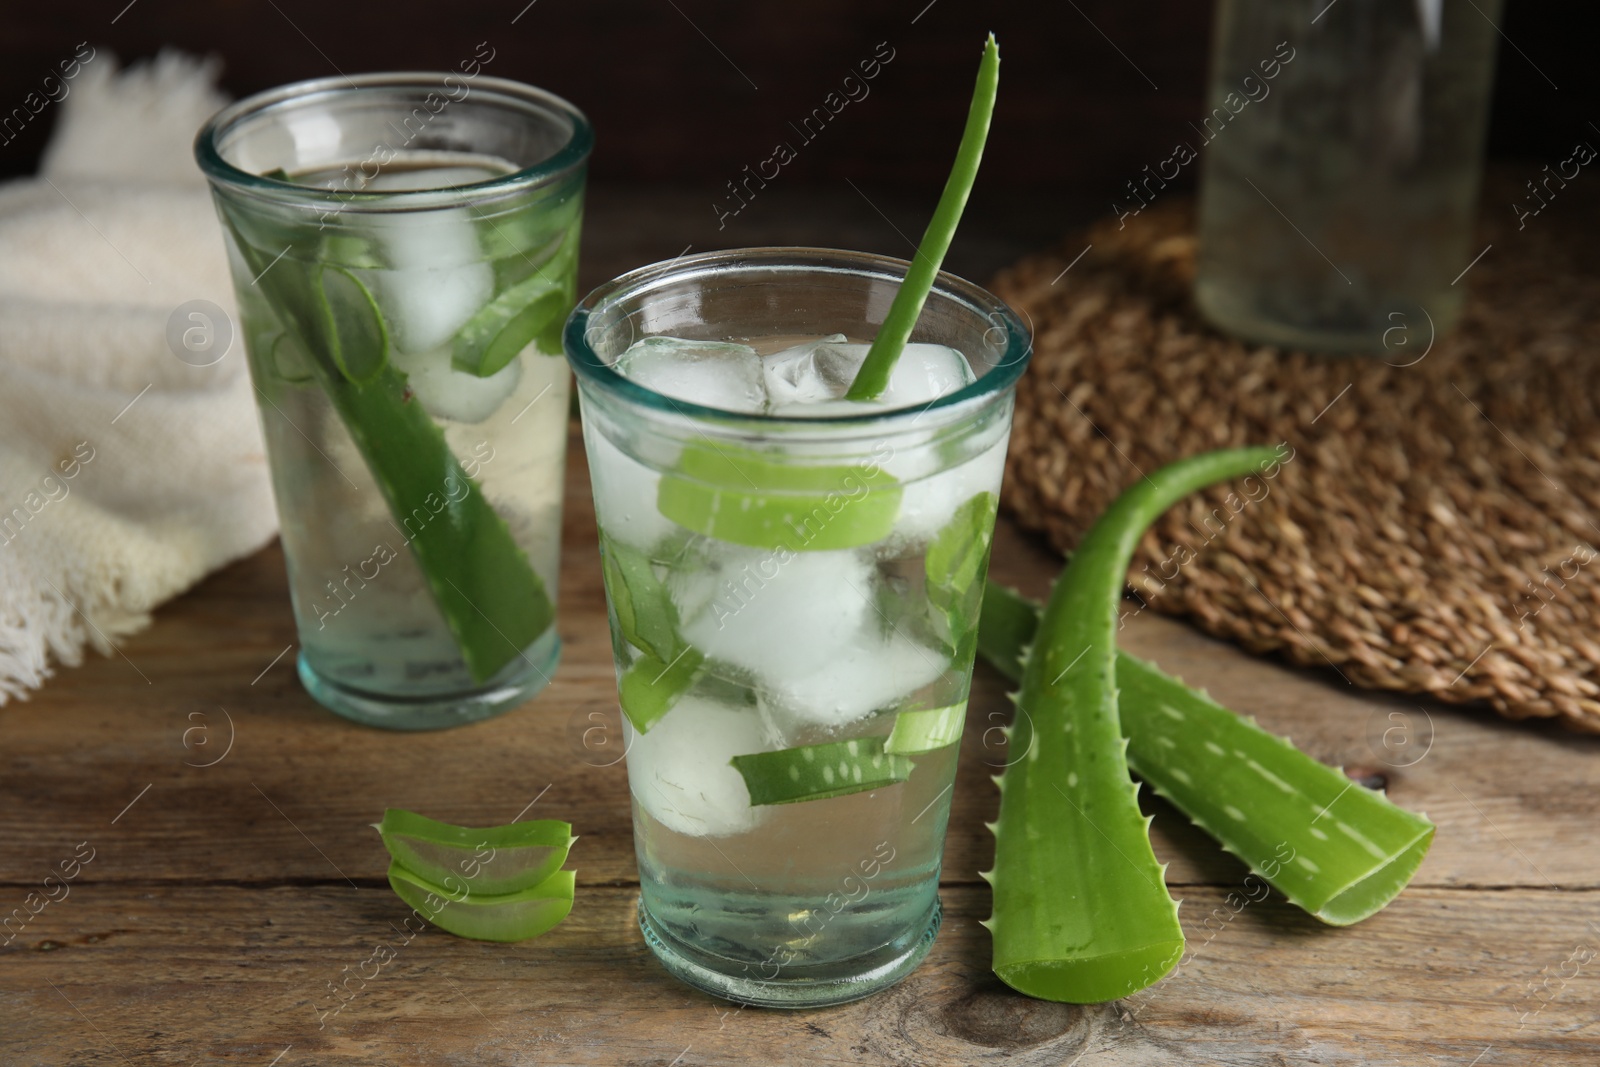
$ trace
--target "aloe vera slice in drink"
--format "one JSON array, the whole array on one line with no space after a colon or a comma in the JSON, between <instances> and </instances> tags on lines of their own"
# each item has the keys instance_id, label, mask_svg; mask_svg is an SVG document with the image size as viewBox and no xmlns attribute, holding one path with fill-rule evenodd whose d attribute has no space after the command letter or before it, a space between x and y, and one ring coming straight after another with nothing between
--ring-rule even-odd
<instances>
[{"instance_id":1,"label":"aloe vera slice in drink","mask_svg":"<svg viewBox=\"0 0 1600 1067\"><path fill-rule=\"evenodd\" d=\"M1205 453L1158 469L1118 497L1085 536L1054 588L1024 670L1016 720L1009 733L1013 758L996 781L1001 792L994 867L985 875L993 889L993 966L997 976L1018 991L1043 999L1080 1003L1102 1002L1126 996L1156 981L1176 964L1185 946L1175 904L1163 884L1164 867L1155 859L1127 766L1115 682L1117 612L1129 559L1146 528L1178 499L1210 483L1248 473L1276 459L1272 449L1252 448Z\"/></svg>"},{"instance_id":2,"label":"aloe vera slice in drink","mask_svg":"<svg viewBox=\"0 0 1600 1067\"><path fill-rule=\"evenodd\" d=\"M273 339L267 364L280 380L293 384L305 384L315 380L310 367L310 356L292 332L282 332Z\"/></svg>"},{"instance_id":3,"label":"aloe vera slice in drink","mask_svg":"<svg viewBox=\"0 0 1600 1067\"><path fill-rule=\"evenodd\" d=\"M601 540L603 577L608 598L624 638L636 648L664 663L671 661L683 646L676 609L647 554L608 537L602 531Z\"/></svg>"},{"instance_id":4,"label":"aloe vera slice in drink","mask_svg":"<svg viewBox=\"0 0 1600 1067\"><path fill-rule=\"evenodd\" d=\"M534 276L500 294L473 315L454 337L451 364L454 369L480 377L488 377L500 371L531 342L548 334L552 323L564 319L568 310L568 297L563 289L553 288L544 277Z\"/></svg>"},{"instance_id":5,"label":"aloe vera slice in drink","mask_svg":"<svg viewBox=\"0 0 1600 1067\"><path fill-rule=\"evenodd\" d=\"M1128 740L1127 758L1133 770L1200 827L1302 909L1330 925L1347 925L1371 916L1396 897L1416 872L1436 832L1428 818L1396 806L1383 795L1354 783L1338 770L1320 762L1146 662L1119 651L1116 668L1121 722ZM1040 606L1005 587L990 582L984 597L979 652L1012 680L1019 680L1024 651L1036 631Z\"/></svg>"},{"instance_id":6,"label":"aloe vera slice in drink","mask_svg":"<svg viewBox=\"0 0 1600 1067\"><path fill-rule=\"evenodd\" d=\"M960 740L964 726L967 700L957 704L935 709L910 710L897 712L891 732L884 745L884 752L896 755L913 755L941 749Z\"/></svg>"},{"instance_id":7,"label":"aloe vera slice in drink","mask_svg":"<svg viewBox=\"0 0 1600 1067\"><path fill-rule=\"evenodd\" d=\"M484 828L471 828L437 821L403 809L386 809L381 823L374 824L394 862L424 881L444 886L465 882L474 894L498 895L526 890L546 880L562 866L575 839L570 824L557 820L536 820Z\"/></svg>"},{"instance_id":8,"label":"aloe vera slice in drink","mask_svg":"<svg viewBox=\"0 0 1600 1067\"><path fill-rule=\"evenodd\" d=\"M677 609L648 555L601 533L602 571L608 599L624 639L641 653L619 677L619 703L635 729L646 733L693 684L705 657L681 637Z\"/></svg>"},{"instance_id":9,"label":"aloe vera slice in drink","mask_svg":"<svg viewBox=\"0 0 1600 1067\"><path fill-rule=\"evenodd\" d=\"M662 476L657 499L659 513L693 532L749 547L818 551L855 547L881 540L892 531L902 497L899 482L875 465L804 465L729 443L704 439L686 444L676 468Z\"/></svg>"},{"instance_id":10,"label":"aloe vera slice in drink","mask_svg":"<svg viewBox=\"0 0 1600 1067\"><path fill-rule=\"evenodd\" d=\"M885 739L879 737L863 738L797 747L732 757L731 762L744 779L752 806L792 803L830 798L873 790L905 781L911 773L913 762L904 756L885 752Z\"/></svg>"},{"instance_id":11,"label":"aloe vera slice in drink","mask_svg":"<svg viewBox=\"0 0 1600 1067\"><path fill-rule=\"evenodd\" d=\"M392 862L387 876L391 888L406 903L439 928L463 938L500 942L519 942L539 936L553 928L570 913L575 893L575 871L557 871L543 882L525 890L499 895L482 895L460 886L453 888L430 882Z\"/></svg>"},{"instance_id":12,"label":"aloe vera slice in drink","mask_svg":"<svg viewBox=\"0 0 1600 1067\"><path fill-rule=\"evenodd\" d=\"M959 662L965 664L974 644L984 592L983 579L986 572L998 503L994 493L980 492L963 503L930 544L925 560L927 598L941 613L945 622L949 643Z\"/></svg>"},{"instance_id":13,"label":"aloe vera slice in drink","mask_svg":"<svg viewBox=\"0 0 1600 1067\"><path fill-rule=\"evenodd\" d=\"M910 337L950 245L977 175L997 96L999 69L998 47L992 32L986 41L964 130L952 169L912 261L868 353L846 395L849 400L870 400L879 396L887 386L892 371Z\"/></svg>"},{"instance_id":14,"label":"aloe vera slice in drink","mask_svg":"<svg viewBox=\"0 0 1600 1067\"><path fill-rule=\"evenodd\" d=\"M677 701L693 684L704 661L704 656L691 646L684 646L671 661L663 661L648 653L640 655L622 674L619 680L619 702L633 727L641 733L647 732Z\"/></svg>"},{"instance_id":15,"label":"aloe vera slice in drink","mask_svg":"<svg viewBox=\"0 0 1600 1067\"><path fill-rule=\"evenodd\" d=\"M387 363L389 352L388 332L375 299L357 277L343 267L320 265L313 270L317 300L313 310L322 320L319 332L326 352L345 379L354 385L365 385L373 382Z\"/></svg>"},{"instance_id":16,"label":"aloe vera slice in drink","mask_svg":"<svg viewBox=\"0 0 1600 1067\"><path fill-rule=\"evenodd\" d=\"M476 482L465 473L439 428L410 394L405 377L376 351L356 352L349 346L363 337L375 347L377 334L347 325L359 321L358 308L371 299L354 275L334 269L331 289L323 284L330 272L288 254L266 253L246 239L247 226L229 218L237 246L278 318L300 339L310 357L309 368L358 447L412 551L473 678L482 683L494 677L549 628L555 612L543 584ZM360 371L353 381L344 368Z\"/></svg>"}]
</instances>

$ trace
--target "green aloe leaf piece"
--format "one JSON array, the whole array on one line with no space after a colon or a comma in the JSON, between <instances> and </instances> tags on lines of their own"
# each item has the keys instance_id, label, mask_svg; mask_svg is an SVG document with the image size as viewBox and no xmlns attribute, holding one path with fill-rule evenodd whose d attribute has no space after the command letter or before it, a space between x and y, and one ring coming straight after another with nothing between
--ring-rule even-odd
<instances>
[{"instance_id":1,"label":"green aloe leaf piece","mask_svg":"<svg viewBox=\"0 0 1600 1067\"><path fill-rule=\"evenodd\" d=\"M925 561L928 600L943 614L951 648L957 652L957 662L964 664L969 654L984 595L983 583L987 568L998 504L995 494L982 491L963 503L930 544Z\"/></svg>"},{"instance_id":2,"label":"green aloe leaf piece","mask_svg":"<svg viewBox=\"0 0 1600 1067\"><path fill-rule=\"evenodd\" d=\"M480 377L488 377L500 371L532 341L548 335L552 323L563 321L570 306L565 289L551 287L551 283L542 276L535 275L500 294L473 315L455 336L452 349L452 368ZM559 345L553 353L544 353L560 355Z\"/></svg>"},{"instance_id":3,"label":"green aloe leaf piece","mask_svg":"<svg viewBox=\"0 0 1600 1067\"><path fill-rule=\"evenodd\" d=\"M670 662L682 648L677 611L664 585L655 573L654 566L647 554L601 534L603 576L607 595L625 639L636 648L647 653L663 663Z\"/></svg>"},{"instance_id":4,"label":"green aloe leaf piece","mask_svg":"<svg viewBox=\"0 0 1600 1067\"><path fill-rule=\"evenodd\" d=\"M607 596L623 639L640 653L619 679L619 702L636 730L647 732L694 683L705 657L682 638L677 609L647 554L611 538L601 531L602 570Z\"/></svg>"},{"instance_id":5,"label":"green aloe leaf piece","mask_svg":"<svg viewBox=\"0 0 1600 1067\"><path fill-rule=\"evenodd\" d=\"M249 242L250 224L230 217L226 204L222 210L241 253L278 318L304 344L313 376L330 400L378 484L397 527L402 530L474 680L485 683L518 658L554 621L554 607L539 576L475 481L465 473L436 423L412 397L405 377L386 360L370 353L357 358L347 347L363 335L373 344L377 333L335 324L322 282L330 272L285 253L282 246L267 251ZM347 366L374 370L366 381L351 380L339 360ZM288 244L288 233L271 238ZM351 295L336 283L333 291Z\"/></svg>"},{"instance_id":6,"label":"green aloe leaf piece","mask_svg":"<svg viewBox=\"0 0 1600 1067\"><path fill-rule=\"evenodd\" d=\"M991 32L986 41L964 131L947 182L904 279L873 342L846 395L849 400L871 400L881 395L920 315L954 235L977 175L994 109L998 86L999 58L997 43Z\"/></svg>"},{"instance_id":7,"label":"green aloe leaf piece","mask_svg":"<svg viewBox=\"0 0 1600 1067\"><path fill-rule=\"evenodd\" d=\"M315 268L316 291L320 297L318 312L325 320L322 335L328 355L346 380L356 385L367 385L374 381L387 364L389 349L388 333L376 301L359 279L342 267L320 265Z\"/></svg>"},{"instance_id":8,"label":"green aloe leaf piece","mask_svg":"<svg viewBox=\"0 0 1600 1067\"><path fill-rule=\"evenodd\" d=\"M905 781L912 771L912 762L904 756L886 753L884 737L863 738L736 756L729 760L744 779L753 806L794 803L835 797L873 790Z\"/></svg>"},{"instance_id":9,"label":"green aloe leaf piece","mask_svg":"<svg viewBox=\"0 0 1600 1067\"><path fill-rule=\"evenodd\" d=\"M731 543L760 548L786 547L793 551L820 551L854 547L879 541L891 532L901 501L900 483L876 465L804 465L774 454L763 454L736 445L704 439L686 444L676 469L661 478L657 503L661 515L690 530Z\"/></svg>"},{"instance_id":10,"label":"green aloe leaf piece","mask_svg":"<svg viewBox=\"0 0 1600 1067\"><path fill-rule=\"evenodd\" d=\"M892 729L884 747L886 753L900 755L913 755L936 750L958 742L963 732L967 703L964 699L959 704L933 709L902 711L896 714Z\"/></svg>"},{"instance_id":11,"label":"green aloe leaf piece","mask_svg":"<svg viewBox=\"0 0 1600 1067\"><path fill-rule=\"evenodd\" d=\"M439 928L463 938L499 942L519 942L542 935L558 924L570 913L575 893L575 871L557 871L542 883L522 891L500 895L480 895L462 886L442 886L428 881L392 862L387 876L392 889L403 901Z\"/></svg>"},{"instance_id":12,"label":"green aloe leaf piece","mask_svg":"<svg viewBox=\"0 0 1600 1067\"><path fill-rule=\"evenodd\" d=\"M1117 615L1129 559L1147 527L1178 499L1215 481L1247 474L1277 458L1270 448L1216 451L1176 462L1154 472L1120 495L1088 532L1055 585L1024 670L1016 720L1009 733L1012 758L997 780L1001 794L994 867L986 875L993 888L993 968L1002 981L1028 995L1057 1002L1094 1003L1125 997L1159 979L1177 963L1185 946L1176 906L1164 885L1164 867L1156 861L1126 762L1115 681Z\"/></svg>"},{"instance_id":13,"label":"green aloe leaf piece","mask_svg":"<svg viewBox=\"0 0 1600 1067\"><path fill-rule=\"evenodd\" d=\"M1347 925L1371 916L1396 897L1416 872L1436 832L1428 818L1396 806L1382 794L1355 784L1337 769L1320 762L1146 662L1119 651L1116 666L1121 723L1128 740L1127 757L1132 769L1194 822L1302 909L1330 925ZM1041 608L1014 591L990 582L985 595L979 641L980 654L1013 680L1020 680L1023 652L1033 639Z\"/></svg>"},{"instance_id":14,"label":"green aloe leaf piece","mask_svg":"<svg viewBox=\"0 0 1600 1067\"><path fill-rule=\"evenodd\" d=\"M282 332L272 341L269 364L277 377L286 382L297 385L312 382L314 377L311 367L311 358L297 338L291 332Z\"/></svg>"},{"instance_id":15,"label":"green aloe leaf piece","mask_svg":"<svg viewBox=\"0 0 1600 1067\"><path fill-rule=\"evenodd\" d=\"M476 895L501 895L531 888L545 881L563 865L574 840L569 823L556 820L527 821L485 828L472 828L440 822L403 809L387 809L381 822L374 824L394 862L424 881L448 887L463 883Z\"/></svg>"},{"instance_id":16,"label":"green aloe leaf piece","mask_svg":"<svg viewBox=\"0 0 1600 1067\"><path fill-rule=\"evenodd\" d=\"M635 729L644 734L670 710L677 701L694 683L704 660L700 651L684 645L671 661L663 661L647 653L641 654L619 677L619 703Z\"/></svg>"}]
</instances>

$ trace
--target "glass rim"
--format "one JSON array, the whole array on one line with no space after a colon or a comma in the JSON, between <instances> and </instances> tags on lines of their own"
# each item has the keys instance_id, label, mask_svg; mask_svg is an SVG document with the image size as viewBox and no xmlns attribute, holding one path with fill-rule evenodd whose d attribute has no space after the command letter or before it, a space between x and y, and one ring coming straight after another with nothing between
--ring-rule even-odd
<instances>
[{"instance_id":1,"label":"glass rim","mask_svg":"<svg viewBox=\"0 0 1600 1067\"><path fill-rule=\"evenodd\" d=\"M793 431L866 426L909 414L924 415L1002 394L1014 386L1033 356L1031 331L1009 305L982 287L949 272L939 271L931 293L957 298L995 326L995 314L1003 321L1007 336L1005 356L974 382L927 403L867 410L860 413L802 417L732 411L671 397L624 377L594 351L587 338L591 318L609 304L670 281L731 275L743 268L774 272L823 272L904 280L910 261L874 253L806 246L762 246L700 253L637 267L591 290L574 308L562 332L567 358L580 380L650 409L722 426L783 426Z\"/></svg>"},{"instance_id":2,"label":"glass rim","mask_svg":"<svg viewBox=\"0 0 1600 1067\"><path fill-rule=\"evenodd\" d=\"M553 92L507 78L439 71L396 71L332 76L289 83L251 95L219 110L197 132L193 150L199 168L210 181L276 198L314 204L331 203L358 209L388 205L399 209L447 207L491 199L553 183L585 164L595 143L593 129L583 111ZM571 131L561 149L540 162L500 176L445 189L393 190L327 190L255 174L229 163L218 150L218 140L245 119L270 110L320 98L347 96L384 88L440 88L451 78L464 79L471 87L468 95L448 103L465 103L481 91L518 102L542 105L571 121Z\"/></svg>"}]
</instances>

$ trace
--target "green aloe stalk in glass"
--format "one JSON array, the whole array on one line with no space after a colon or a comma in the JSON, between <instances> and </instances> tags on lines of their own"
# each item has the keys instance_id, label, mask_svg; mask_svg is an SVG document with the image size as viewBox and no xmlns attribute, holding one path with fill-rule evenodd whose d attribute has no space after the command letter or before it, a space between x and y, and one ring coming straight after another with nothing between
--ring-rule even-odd
<instances>
[{"instance_id":1,"label":"green aloe stalk in glass","mask_svg":"<svg viewBox=\"0 0 1600 1067\"><path fill-rule=\"evenodd\" d=\"M366 75L276 89L223 111L202 132L196 146L224 224L244 336L273 478L300 640L300 675L314 697L340 714L375 725L429 729L469 721L515 707L547 683L559 653L554 618L569 375L560 356L559 329L573 301L588 128L581 114L551 95L506 81L443 75Z\"/></svg>"}]
</instances>

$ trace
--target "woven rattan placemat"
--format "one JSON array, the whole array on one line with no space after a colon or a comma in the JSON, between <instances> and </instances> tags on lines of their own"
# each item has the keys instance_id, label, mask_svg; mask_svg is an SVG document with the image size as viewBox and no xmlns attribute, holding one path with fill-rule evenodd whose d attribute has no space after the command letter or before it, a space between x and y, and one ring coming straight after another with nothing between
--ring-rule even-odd
<instances>
[{"instance_id":1,"label":"woven rattan placemat","mask_svg":"<svg viewBox=\"0 0 1600 1067\"><path fill-rule=\"evenodd\" d=\"M1195 246L1190 205L1174 203L1096 227L1002 272L993 290L1032 320L1037 354L1019 389L1004 501L1012 515L1066 552L1116 494L1156 466L1209 448L1287 442L1294 452L1271 482L1214 489L1174 507L1146 536L1131 568L1128 609L1187 616L1211 634L1308 666L1334 669L1355 684L1465 702L1483 700L1508 717L1559 717L1581 730L1600 731L1600 296L1600 262L1589 225L1558 217L1526 219L1521 231L1489 212L1476 247L1492 246L1461 281L1473 294L1458 331L1428 346L1425 324L1392 335L1389 357L1315 356L1247 345L1220 335L1200 321L1190 298Z\"/></svg>"}]
</instances>

